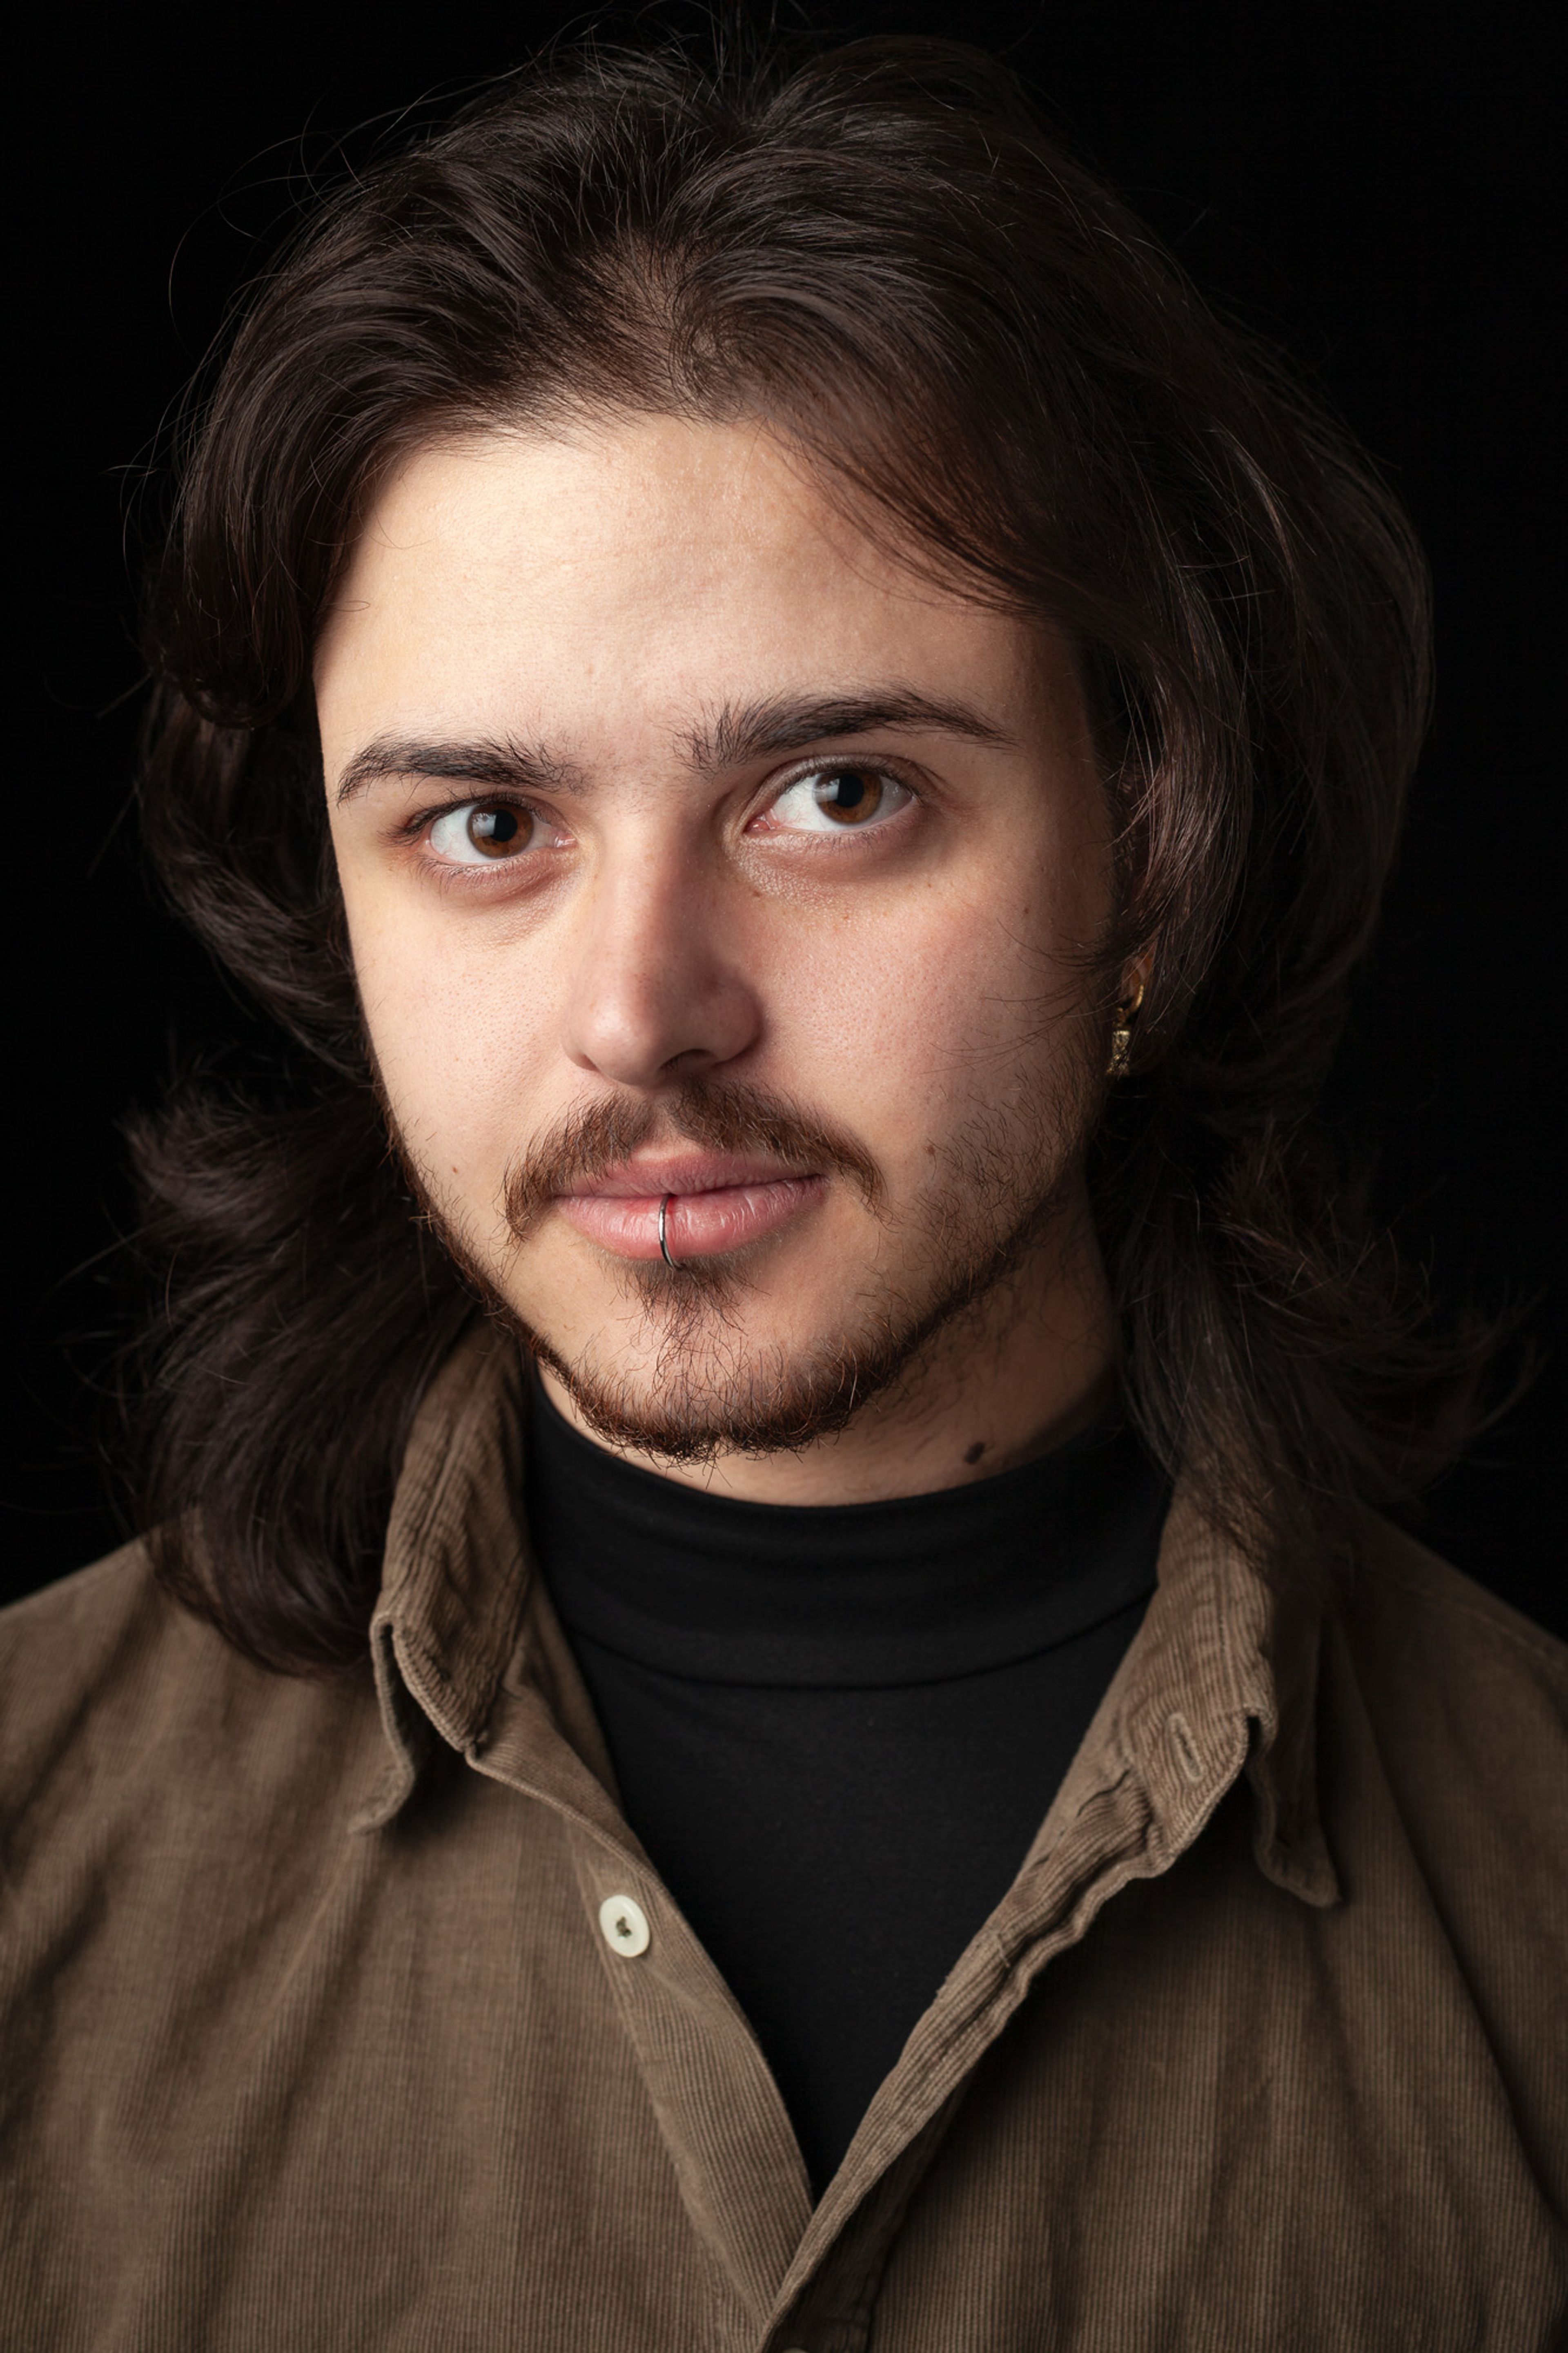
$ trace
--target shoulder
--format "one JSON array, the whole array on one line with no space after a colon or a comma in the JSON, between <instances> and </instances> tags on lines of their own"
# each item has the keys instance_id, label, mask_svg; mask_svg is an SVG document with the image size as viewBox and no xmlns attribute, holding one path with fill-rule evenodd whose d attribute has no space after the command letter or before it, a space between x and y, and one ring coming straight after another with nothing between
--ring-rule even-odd
<instances>
[{"instance_id":1,"label":"shoulder","mask_svg":"<svg viewBox=\"0 0 1568 2353\"><path fill-rule=\"evenodd\" d=\"M1485 1709L1525 1707L1531 1726L1568 1736L1568 1646L1404 1533L1382 1522L1374 1526L1359 1563L1358 1577L1346 1613L1348 1624L1375 1661L1380 1681L1396 1684L1407 1681L1464 1697Z\"/></svg>"},{"instance_id":2,"label":"shoulder","mask_svg":"<svg viewBox=\"0 0 1568 2353\"><path fill-rule=\"evenodd\" d=\"M1464 1855L1482 1881L1510 1875L1516 1889L1551 1887L1553 1911L1568 1898L1568 1647L1405 1535L1381 1524L1372 1533L1350 1592L1336 1615L1359 1704L1405 1822L1436 1865L1440 1854Z\"/></svg>"},{"instance_id":3,"label":"shoulder","mask_svg":"<svg viewBox=\"0 0 1568 2353\"><path fill-rule=\"evenodd\" d=\"M95 1650L104 1639L112 1643L131 1620L143 1615L150 1601L159 1610L163 1606L145 1546L138 1541L0 1609L0 1688L12 1702L24 1691L27 1666L53 1656L75 1656L85 1638Z\"/></svg>"},{"instance_id":4,"label":"shoulder","mask_svg":"<svg viewBox=\"0 0 1568 2353\"><path fill-rule=\"evenodd\" d=\"M374 1742L378 1718L367 1677L314 1681L275 1674L249 1660L163 1590L143 1546L135 1544L0 1611L0 1818L7 1862L14 1873L28 1856L74 1844L88 1822L137 1843L192 1815L240 1817L275 1804L302 1773L353 1772L356 1751Z\"/></svg>"},{"instance_id":5,"label":"shoulder","mask_svg":"<svg viewBox=\"0 0 1568 2353\"><path fill-rule=\"evenodd\" d=\"M135 1543L0 1611L0 1800L11 1811L30 1772L53 1752L86 1734L134 1719L160 1683L198 1656L174 1606L158 1587L143 1546Z\"/></svg>"},{"instance_id":6,"label":"shoulder","mask_svg":"<svg viewBox=\"0 0 1568 2353\"><path fill-rule=\"evenodd\" d=\"M63 1736L143 1721L172 1685L192 1697L205 1686L269 1681L164 1593L143 1545L135 1543L0 1611L0 1757L9 1766Z\"/></svg>"}]
</instances>

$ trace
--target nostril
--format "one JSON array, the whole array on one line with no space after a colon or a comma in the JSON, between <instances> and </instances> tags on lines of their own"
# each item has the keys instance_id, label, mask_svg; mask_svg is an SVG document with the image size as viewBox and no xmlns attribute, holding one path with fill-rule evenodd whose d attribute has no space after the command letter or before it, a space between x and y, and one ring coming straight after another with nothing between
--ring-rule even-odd
<instances>
[{"instance_id":1,"label":"nostril","mask_svg":"<svg viewBox=\"0 0 1568 2353\"><path fill-rule=\"evenodd\" d=\"M735 1059L755 1044L763 1023L755 994L740 975L683 974L665 965L649 974L634 970L622 982L602 970L590 973L566 1010L562 1040L569 1060L615 1084L643 1090L698 1077Z\"/></svg>"}]
</instances>

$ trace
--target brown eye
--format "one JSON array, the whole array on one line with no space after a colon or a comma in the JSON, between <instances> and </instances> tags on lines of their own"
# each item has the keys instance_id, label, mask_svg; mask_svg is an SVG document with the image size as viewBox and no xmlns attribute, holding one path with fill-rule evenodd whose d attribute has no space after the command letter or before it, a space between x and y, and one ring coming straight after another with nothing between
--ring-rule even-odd
<instances>
[{"instance_id":1,"label":"brown eye","mask_svg":"<svg viewBox=\"0 0 1568 2353\"><path fill-rule=\"evenodd\" d=\"M512 807L475 805L468 811L465 830L468 841L484 857L494 860L505 859L526 848L534 828L531 814Z\"/></svg>"},{"instance_id":2,"label":"brown eye","mask_svg":"<svg viewBox=\"0 0 1568 2353\"><path fill-rule=\"evenodd\" d=\"M428 839L430 849L443 864L473 868L482 863L511 860L531 849L549 846L551 831L528 807L507 803L468 802L443 812L430 826Z\"/></svg>"},{"instance_id":3,"label":"brown eye","mask_svg":"<svg viewBox=\"0 0 1568 2353\"><path fill-rule=\"evenodd\" d=\"M885 780L873 772L853 767L828 769L812 780L814 798L818 807L836 823L848 828L864 824L879 813L885 796Z\"/></svg>"},{"instance_id":4,"label":"brown eye","mask_svg":"<svg viewBox=\"0 0 1568 2353\"><path fill-rule=\"evenodd\" d=\"M885 772L848 763L825 765L799 776L782 792L768 814L766 831L790 834L820 835L877 828L896 818L916 799L910 788Z\"/></svg>"}]
</instances>

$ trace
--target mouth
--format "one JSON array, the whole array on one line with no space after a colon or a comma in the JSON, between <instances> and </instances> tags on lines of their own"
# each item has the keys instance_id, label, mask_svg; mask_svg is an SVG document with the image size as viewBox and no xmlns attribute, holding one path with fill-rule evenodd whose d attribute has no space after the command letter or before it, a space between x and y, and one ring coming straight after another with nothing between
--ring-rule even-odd
<instances>
[{"instance_id":1,"label":"mouth","mask_svg":"<svg viewBox=\"0 0 1568 2353\"><path fill-rule=\"evenodd\" d=\"M827 1181L820 1173L784 1170L764 1161L721 1155L668 1155L631 1162L554 1199L563 1219L591 1241L622 1258L647 1261L660 1259L660 1208L664 1208L664 1235L669 1258L677 1263L732 1251L771 1235L821 1199Z\"/></svg>"}]
</instances>

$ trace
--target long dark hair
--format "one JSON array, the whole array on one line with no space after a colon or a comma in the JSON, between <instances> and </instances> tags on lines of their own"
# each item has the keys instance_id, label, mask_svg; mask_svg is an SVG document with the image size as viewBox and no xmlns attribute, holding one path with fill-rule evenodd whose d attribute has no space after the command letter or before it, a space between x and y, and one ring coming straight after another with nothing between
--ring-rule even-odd
<instances>
[{"instance_id":1,"label":"long dark hair","mask_svg":"<svg viewBox=\"0 0 1568 2353\"><path fill-rule=\"evenodd\" d=\"M150 627L156 687L142 785L147 837L169 892L200 935L308 1051L315 1082L281 1106L188 1092L135 1135L156 1298L138 1382L138 1506L166 1583L254 1657L294 1672L347 1663L363 1652L392 1485L413 1409L475 1303L405 1194L374 1093L329 849L310 688L311 643L359 516L398 455L443 428L583 407L765 417L898 546L1006 609L1050 618L1079 647L1118 822L1121 904L1101 977L1158 944L1131 1060L1093 1147L1093 1194L1121 1327L1125 1397L1150 1446L1279 1570L1344 1555L1358 1514L1411 1493L1462 1428L1465 1354L1431 1342L1327 1156L1311 1120L1389 866L1428 702L1426 575L1406 522L1352 444L1243 332L1216 319L1142 226L1047 136L1005 69L957 44L876 39L814 57L698 68L679 51L578 53L501 83L445 129L350 181L311 220L249 303L190 437Z\"/></svg>"}]
</instances>

